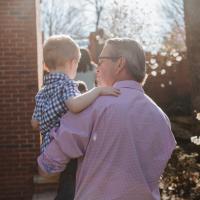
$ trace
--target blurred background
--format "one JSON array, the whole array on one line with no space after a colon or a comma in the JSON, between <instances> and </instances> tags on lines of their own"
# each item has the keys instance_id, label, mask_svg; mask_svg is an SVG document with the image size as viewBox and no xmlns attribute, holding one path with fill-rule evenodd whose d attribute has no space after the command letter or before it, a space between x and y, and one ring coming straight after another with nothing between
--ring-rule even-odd
<instances>
[{"instance_id":1,"label":"blurred background","mask_svg":"<svg viewBox=\"0 0 200 200\"><path fill-rule=\"evenodd\" d=\"M200 200L200 194L200 76L200 21L199 17L200 9L200 0L194 0L84 0L14 0L0 0L0 112L0 199L14 200L23 199L53 199L57 186L57 179L44 179L37 174L36 158L39 153L40 138L39 133L32 130L30 126L30 121L34 106L34 96L43 83L44 70L42 64L42 42L53 34L66 34L71 36L79 45L83 49L87 49L93 64L98 63L98 57L106 39L113 37L130 37L142 44L145 50L148 77L144 87L145 92L167 113L170 118L173 132L177 141L177 146L160 182L160 189L162 200ZM89 89L95 85L95 69L79 65L77 79L86 82Z\"/></svg>"}]
</instances>

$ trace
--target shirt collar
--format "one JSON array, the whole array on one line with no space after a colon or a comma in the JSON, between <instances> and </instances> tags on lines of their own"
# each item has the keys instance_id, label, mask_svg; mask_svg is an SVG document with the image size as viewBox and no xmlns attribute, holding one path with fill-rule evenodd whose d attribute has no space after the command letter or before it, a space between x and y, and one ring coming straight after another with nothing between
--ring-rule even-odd
<instances>
[{"instance_id":1,"label":"shirt collar","mask_svg":"<svg viewBox=\"0 0 200 200\"><path fill-rule=\"evenodd\" d=\"M120 88L129 88L138 90L144 93L144 91L141 84L135 81L131 80L125 80L123 81L119 81L115 83L114 83L113 87Z\"/></svg>"},{"instance_id":2,"label":"shirt collar","mask_svg":"<svg viewBox=\"0 0 200 200\"><path fill-rule=\"evenodd\" d=\"M69 78L66 74L62 73L50 73L44 77L44 85L48 85L56 82L61 81L69 80Z\"/></svg>"}]
</instances>

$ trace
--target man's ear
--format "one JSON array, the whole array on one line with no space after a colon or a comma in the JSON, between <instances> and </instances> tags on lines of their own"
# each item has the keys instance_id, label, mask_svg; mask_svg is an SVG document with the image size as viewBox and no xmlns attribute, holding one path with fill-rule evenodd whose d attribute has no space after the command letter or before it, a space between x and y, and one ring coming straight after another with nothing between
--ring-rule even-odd
<instances>
[{"instance_id":1,"label":"man's ear","mask_svg":"<svg viewBox=\"0 0 200 200\"><path fill-rule=\"evenodd\" d=\"M120 57L120 58L117 62L117 66L116 73L119 74L125 67L126 61L124 57Z\"/></svg>"}]
</instances>

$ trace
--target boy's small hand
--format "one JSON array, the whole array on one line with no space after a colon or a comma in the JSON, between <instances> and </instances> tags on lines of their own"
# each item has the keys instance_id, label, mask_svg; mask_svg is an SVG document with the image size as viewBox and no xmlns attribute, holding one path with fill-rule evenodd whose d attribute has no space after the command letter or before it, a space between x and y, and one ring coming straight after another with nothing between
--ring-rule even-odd
<instances>
[{"instance_id":1,"label":"boy's small hand","mask_svg":"<svg viewBox=\"0 0 200 200\"><path fill-rule=\"evenodd\" d=\"M37 120L33 119L31 119L31 124L33 129L35 130L39 130L39 122Z\"/></svg>"},{"instance_id":2,"label":"boy's small hand","mask_svg":"<svg viewBox=\"0 0 200 200\"><path fill-rule=\"evenodd\" d=\"M115 96L119 96L120 94L120 90L112 87L100 87L100 95L105 96L110 95Z\"/></svg>"}]
</instances>

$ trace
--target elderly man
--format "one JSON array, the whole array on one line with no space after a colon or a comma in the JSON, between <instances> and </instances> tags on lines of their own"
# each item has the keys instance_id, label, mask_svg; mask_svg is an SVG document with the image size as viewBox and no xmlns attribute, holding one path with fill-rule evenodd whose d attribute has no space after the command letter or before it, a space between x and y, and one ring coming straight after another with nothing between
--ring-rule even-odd
<instances>
[{"instance_id":1,"label":"elderly man","mask_svg":"<svg viewBox=\"0 0 200 200\"><path fill-rule=\"evenodd\" d=\"M100 97L88 108L79 114L67 113L61 120L61 126L57 129L53 129L51 133L54 139L45 152L38 157L38 162L41 174L48 175L60 172L64 170L67 163L73 158L78 158L78 169L76 179L76 185L75 200L160 200L158 182L176 144L175 140L171 131L169 119L165 114L144 92L141 84L144 80L145 76L145 58L143 49L137 42L131 39L123 38L115 38L107 41L99 58L99 62L97 70L97 79L100 84L104 86L112 86L120 89L121 93L120 97L106 96Z\"/></svg>"}]
</instances>

